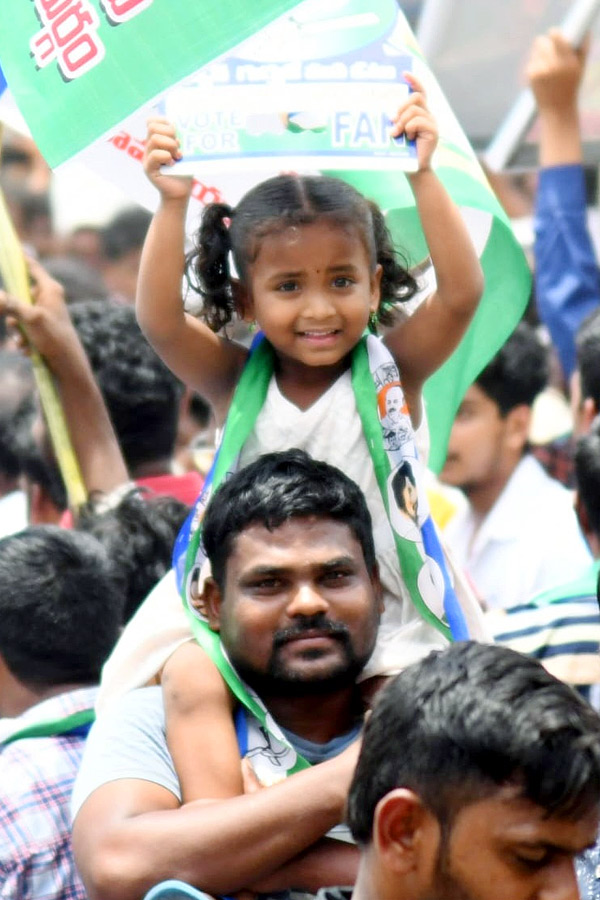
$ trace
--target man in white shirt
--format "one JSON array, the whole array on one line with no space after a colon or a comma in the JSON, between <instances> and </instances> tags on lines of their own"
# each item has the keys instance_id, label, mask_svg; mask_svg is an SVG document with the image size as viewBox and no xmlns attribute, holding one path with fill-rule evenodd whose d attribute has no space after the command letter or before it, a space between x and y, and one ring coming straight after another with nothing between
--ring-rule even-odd
<instances>
[{"instance_id":1,"label":"man in white shirt","mask_svg":"<svg viewBox=\"0 0 600 900\"><path fill-rule=\"evenodd\" d=\"M590 564L591 556L576 519L571 493L548 476L527 449L532 403L547 381L546 352L532 329L522 322L467 392L457 414L450 437L447 459L440 478L448 484L461 488L468 500L467 508L456 513L445 530L445 537L459 564L465 568L484 604L490 608L508 608L527 601L531 596L570 578Z\"/></svg>"}]
</instances>

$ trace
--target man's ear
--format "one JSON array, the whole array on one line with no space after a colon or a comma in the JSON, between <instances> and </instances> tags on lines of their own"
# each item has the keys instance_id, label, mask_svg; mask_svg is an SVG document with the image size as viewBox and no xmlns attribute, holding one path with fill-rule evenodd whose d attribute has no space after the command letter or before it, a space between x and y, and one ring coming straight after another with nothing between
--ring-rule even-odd
<instances>
[{"instance_id":1,"label":"man's ear","mask_svg":"<svg viewBox=\"0 0 600 900\"><path fill-rule=\"evenodd\" d=\"M383 590L381 580L379 566L377 562L374 562L370 575L370 579L372 584L380 615L383 614L384 608Z\"/></svg>"},{"instance_id":2,"label":"man's ear","mask_svg":"<svg viewBox=\"0 0 600 900\"><path fill-rule=\"evenodd\" d=\"M524 404L520 404L512 409L507 413L505 418L506 426L506 435L507 445L512 449L520 453L529 440L529 436L532 416L532 408Z\"/></svg>"},{"instance_id":3,"label":"man's ear","mask_svg":"<svg viewBox=\"0 0 600 900\"><path fill-rule=\"evenodd\" d=\"M580 423L580 434L588 434L591 428L592 424L598 413L598 412L595 402L591 397L586 397L581 404Z\"/></svg>"},{"instance_id":4,"label":"man's ear","mask_svg":"<svg viewBox=\"0 0 600 900\"><path fill-rule=\"evenodd\" d=\"M253 304L249 293L247 289L239 279L231 279L231 285L236 312L241 319L247 322L252 322L254 318Z\"/></svg>"},{"instance_id":5,"label":"man's ear","mask_svg":"<svg viewBox=\"0 0 600 900\"><path fill-rule=\"evenodd\" d=\"M425 807L417 794L407 788L396 788L384 796L376 806L373 829L373 842L376 847L379 862L389 873L419 881L426 874L432 858L436 855L439 841L439 827L435 818Z\"/></svg>"},{"instance_id":6,"label":"man's ear","mask_svg":"<svg viewBox=\"0 0 600 900\"><path fill-rule=\"evenodd\" d=\"M591 527L588 512L581 498L578 490L575 494L574 505L576 514L581 530L586 538L587 539L588 535L593 534L593 530Z\"/></svg>"},{"instance_id":7,"label":"man's ear","mask_svg":"<svg viewBox=\"0 0 600 900\"><path fill-rule=\"evenodd\" d=\"M202 602L204 610L209 626L214 632L219 632L221 624L220 613L222 598L220 589L216 581L211 577L207 577L204 582L202 594Z\"/></svg>"}]
</instances>

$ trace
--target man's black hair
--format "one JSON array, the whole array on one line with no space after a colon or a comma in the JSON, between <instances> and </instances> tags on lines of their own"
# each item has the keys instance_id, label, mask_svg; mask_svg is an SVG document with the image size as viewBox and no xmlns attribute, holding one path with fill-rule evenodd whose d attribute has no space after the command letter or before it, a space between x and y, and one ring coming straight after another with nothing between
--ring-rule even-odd
<instances>
[{"instance_id":1,"label":"man's black hair","mask_svg":"<svg viewBox=\"0 0 600 900\"><path fill-rule=\"evenodd\" d=\"M110 562L101 544L91 536L47 525L31 527L0 540L0 653L11 674L33 689L65 684L93 684L99 680L101 668L116 642L120 628L122 601L112 576Z\"/></svg>"},{"instance_id":2,"label":"man's black hair","mask_svg":"<svg viewBox=\"0 0 600 900\"><path fill-rule=\"evenodd\" d=\"M30 482L41 487L53 504L60 512L64 512L68 506L68 500L66 488L50 439L49 435L46 431L38 444L34 437L33 431L38 409L34 409L33 414L28 410L23 411L26 418L19 430L20 462L22 471Z\"/></svg>"},{"instance_id":3,"label":"man's black hair","mask_svg":"<svg viewBox=\"0 0 600 900\"><path fill-rule=\"evenodd\" d=\"M132 477L136 477L136 468L144 463L171 459L176 442L181 384L163 363L144 337L137 323L133 307L115 304L90 301L70 304L69 312L88 357L112 421L123 455Z\"/></svg>"},{"instance_id":4,"label":"man's black hair","mask_svg":"<svg viewBox=\"0 0 600 900\"><path fill-rule=\"evenodd\" d=\"M600 309L596 309L585 319L578 329L576 337L576 356L577 368L580 374L581 392L582 401L590 397L594 402L596 411L600 411Z\"/></svg>"},{"instance_id":5,"label":"man's black hair","mask_svg":"<svg viewBox=\"0 0 600 900\"><path fill-rule=\"evenodd\" d=\"M407 668L382 689L365 730L360 757L348 798L348 821L355 839L363 845L370 843L376 805L387 793L401 786L415 792L445 830L462 807L494 795L502 786L514 785L521 795L541 807L547 814L572 819L588 813L600 803L600 716L568 686L550 675L538 662L504 647L473 643L456 643Z\"/></svg>"},{"instance_id":6,"label":"man's black hair","mask_svg":"<svg viewBox=\"0 0 600 900\"><path fill-rule=\"evenodd\" d=\"M600 420L598 416L594 421L588 434L579 438L576 445L574 457L576 483L579 501L585 509L591 530L600 540Z\"/></svg>"},{"instance_id":7,"label":"man's black hair","mask_svg":"<svg viewBox=\"0 0 600 900\"><path fill-rule=\"evenodd\" d=\"M359 487L340 470L324 462L315 460L303 451L293 449L283 452L266 454L234 475L220 486L209 503L202 524L203 544L212 569L212 574L220 588L224 590L227 559L231 555L236 537L251 524L259 524L273 531L291 518L314 516L339 521L347 526L361 545L367 570L372 573L375 560L371 518L363 495Z\"/></svg>"},{"instance_id":8,"label":"man's black hair","mask_svg":"<svg viewBox=\"0 0 600 900\"><path fill-rule=\"evenodd\" d=\"M94 512L92 503L79 512L77 527L93 535L104 547L111 562L123 600L123 624L126 624L154 586L171 569L173 545L181 527L189 512L189 507L172 497L155 495L151 492L134 489L124 497L116 507L103 513Z\"/></svg>"},{"instance_id":9,"label":"man's black hair","mask_svg":"<svg viewBox=\"0 0 600 900\"><path fill-rule=\"evenodd\" d=\"M144 242L152 216L148 211L140 207L131 207L117 213L101 231L101 237L103 252L106 258L110 260L118 260L131 251L140 249Z\"/></svg>"},{"instance_id":10,"label":"man's black hair","mask_svg":"<svg viewBox=\"0 0 600 900\"><path fill-rule=\"evenodd\" d=\"M502 347L476 379L475 384L491 399L498 405L501 415L505 416L515 407L521 405L531 406L538 395L547 385L549 375L547 351L533 328L521 321Z\"/></svg>"}]
</instances>

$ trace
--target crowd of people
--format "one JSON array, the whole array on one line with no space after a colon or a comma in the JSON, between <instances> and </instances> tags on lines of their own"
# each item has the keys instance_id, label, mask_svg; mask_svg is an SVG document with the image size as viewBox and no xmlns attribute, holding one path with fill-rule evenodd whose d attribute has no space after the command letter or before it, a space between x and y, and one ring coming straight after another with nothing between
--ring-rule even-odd
<instances>
[{"instance_id":1,"label":"crowd of people","mask_svg":"<svg viewBox=\"0 0 600 900\"><path fill-rule=\"evenodd\" d=\"M278 175L257 185L236 205L207 205L189 251L185 231L191 180L167 172L180 155L177 133L165 118L149 121L143 166L160 199L156 214L125 208L103 227L82 224L66 235L54 234L48 189L51 174L30 140L12 136L1 158L0 181L27 257L34 303L0 292L0 900L228 900L490 900L552 897L600 900L600 612L600 273L585 217L587 204L577 100L587 55L553 30L535 40L527 70L540 118L540 158L535 207L534 294L525 318L470 385L455 416L444 466L437 478L427 467L429 436L422 385L456 349L476 312L485 285L480 263L461 215L434 171L437 126L419 80L407 73L411 91L395 115L391 132L416 141L418 169L407 174L435 272L435 290L408 315L402 307L421 287L391 239L381 209L349 185L329 176ZM87 497L83 505L72 504L37 389L31 349L42 355L52 375ZM572 422L569 429L552 430L556 398ZM550 441L533 441L541 416L550 422Z\"/></svg>"}]
</instances>

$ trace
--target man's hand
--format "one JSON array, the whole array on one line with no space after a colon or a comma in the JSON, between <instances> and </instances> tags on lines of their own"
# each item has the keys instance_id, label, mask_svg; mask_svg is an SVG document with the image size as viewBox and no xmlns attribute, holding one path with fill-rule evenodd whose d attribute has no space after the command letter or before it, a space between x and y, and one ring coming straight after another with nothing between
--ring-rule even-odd
<instances>
[{"instance_id":1,"label":"man's hand","mask_svg":"<svg viewBox=\"0 0 600 900\"><path fill-rule=\"evenodd\" d=\"M558 30L554 29L535 39L526 72L539 109L540 130L539 161L543 168L563 165L578 164L582 161L581 138L577 102L578 91L583 77L589 40L585 41L580 49L574 49Z\"/></svg>"},{"instance_id":2,"label":"man's hand","mask_svg":"<svg viewBox=\"0 0 600 900\"><path fill-rule=\"evenodd\" d=\"M550 112L558 115L576 108L578 92L584 75L587 53L589 46L589 38L578 48L573 48L558 29L552 29L546 34L537 37L534 42L526 69L526 76L533 92L541 115Z\"/></svg>"},{"instance_id":3,"label":"man's hand","mask_svg":"<svg viewBox=\"0 0 600 900\"><path fill-rule=\"evenodd\" d=\"M64 291L61 285L48 274L41 264L32 258L28 258L27 263L32 282L31 294L34 301L33 305L9 295L5 292L0 292L0 314L6 314L8 327L18 327L23 329L16 343L26 352L29 345L34 347L47 361L52 370L63 361L66 353L71 351L74 342L79 343L78 337L72 324L64 298Z\"/></svg>"}]
</instances>

